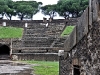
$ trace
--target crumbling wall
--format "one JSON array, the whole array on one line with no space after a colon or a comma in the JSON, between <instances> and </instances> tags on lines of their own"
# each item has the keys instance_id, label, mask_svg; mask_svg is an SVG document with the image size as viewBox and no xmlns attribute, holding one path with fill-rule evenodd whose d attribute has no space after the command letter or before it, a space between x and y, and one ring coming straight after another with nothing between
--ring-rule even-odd
<instances>
[{"instance_id":1,"label":"crumbling wall","mask_svg":"<svg viewBox=\"0 0 100 75\"><path fill-rule=\"evenodd\" d=\"M85 14L85 11L78 22L78 26L76 26L77 30L76 28L76 37L72 42L73 38L69 36L70 42L67 38L68 41L66 41L65 46L67 46L68 44L69 47L65 47L65 51L64 56L60 56L60 75L100 75L100 65L99 67L100 63L100 21L98 19L98 10L99 12L98 7L98 0L90 0L89 5L89 12ZM87 27L85 23L86 16L82 17L84 14L87 15L88 18L87 25L88 23ZM74 46L73 44L75 40L76 39L76 43ZM71 36L73 34L72 32ZM85 26L82 25L84 24ZM78 66L80 67L75 67ZM70 49L68 48L70 47ZM75 71L76 70L78 71Z\"/></svg>"}]
</instances>

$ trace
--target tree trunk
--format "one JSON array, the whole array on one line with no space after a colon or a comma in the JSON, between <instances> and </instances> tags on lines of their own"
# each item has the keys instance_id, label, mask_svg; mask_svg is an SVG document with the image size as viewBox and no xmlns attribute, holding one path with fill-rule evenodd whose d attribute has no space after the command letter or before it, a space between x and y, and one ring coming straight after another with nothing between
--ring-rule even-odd
<instances>
[{"instance_id":1,"label":"tree trunk","mask_svg":"<svg viewBox=\"0 0 100 75\"><path fill-rule=\"evenodd\" d=\"M22 13L22 15L20 19L21 20L23 20L24 15Z\"/></svg>"},{"instance_id":2,"label":"tree trunk","mask_svg":"<svg viewBox=\"0 0 100 75\"><path fill-rule=\"evenodd\" d=\"M76 17L79 17L79 12L77 10L76 14Z\"/></svg>"},{"instance_id":3,"label":"tree trunk","mask_svg":"<svg viewBox=\"0 0 100 75\"><path fill-rule=\"evenodd\" d=\"M31 15L31 20L33 20L32 17L33 19L33 15Z\"/></svg>"},{"instance_id":4,"label":"tree trunk","mask_svg":"<svg viewBox=\"0 0 100 75\"><path fill-rule=\"evenodd\" d=\"M11 15L7 15L5 12L5 15L7 19L8 20L9 20L9 16ZM4 16L4 15L3 14L3 16Z\"/></svg>"},{"instance_id":5,"label":"tree trunk","mask_svg":"<svg viewBox=\"0 0 100 75\"><path fill-rule=\"evenodd\" d=\"M10 16L10 21L12 17L13 16Z\"/></svg>"},{"instance_id":6,"label":"tree trunk","mask_svg":"<svg viewBox=\"0 0 100 75\"><path fill-rule=\"evenodd\" d=\"M12 19L12 15L9 15L10 21Z\"/></svg>"}]
</instances>

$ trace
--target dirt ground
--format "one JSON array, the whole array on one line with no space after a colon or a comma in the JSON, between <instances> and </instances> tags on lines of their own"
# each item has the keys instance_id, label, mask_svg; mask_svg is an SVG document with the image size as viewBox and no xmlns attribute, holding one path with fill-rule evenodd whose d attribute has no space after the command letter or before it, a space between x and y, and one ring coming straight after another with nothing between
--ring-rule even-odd
<instances>
[{"instance_id":1,"label":"dirt ground","mask_svg":"<svg viewBox=\"0 0 100 75\"><path fill-rule=\"evenodd\" d=\"M33 73L32 65L24 64L17 62L9 60L0 60L0 75L36 75L34 74Z\"/></svg>"}]
</instances>

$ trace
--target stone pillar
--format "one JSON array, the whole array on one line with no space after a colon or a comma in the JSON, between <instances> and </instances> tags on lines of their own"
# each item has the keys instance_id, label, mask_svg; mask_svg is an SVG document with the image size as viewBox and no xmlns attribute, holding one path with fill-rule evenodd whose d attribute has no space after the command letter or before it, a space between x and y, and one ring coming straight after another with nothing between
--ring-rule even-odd
<instances>
[{"instance_id":1,"label":"stone pillar","mask_svg":"<svg viewBox=\"0 0 100 75\"><path fill-rule=\"evenodd\" d=\"M3 26L6 26L6 22L3 22Z\"/></svg>"},{"instance_id":2,"label":"stone pillar","mask_svg":"<svg viewBox=\"0 0 100 75\"><path fill-rule=\"evenodd\" d=\"M64 50L59 50L58 55L59 56L64 56Z\"/></svg>"},{"instance_id":3,"label":"stone pillar","mask_svg":"<svg viewBox=\"0 0 100 75\"><path fill-rule=\"evenodd\" d=\"M25 28L27 28L28 27L28 23L25 23Z\"/></svg>"},{"instance_id":4,"label":"stone pillar","mask_svg":"<svg viewBox=\"0 0 100 75\"><path fill-rule=\"evenodd\" d=\"M61 70L62 68L61 69L62 62L60 61L64 60L64 50L60 50L58 51L59 61L59 75L63 74L61 72L63 71Z\"/></svg>"},{"instance_id":5,"label":"stone pillar","mask_svg":"<svg viewBox=\"0 0 100 75\"><path fill-rule=\"evenodd\" d=\"M93 24L91 23L97 21L98 19L98 14L99 8L99 4L98 0L89 0L89 25Z\"/></svg>"},{"instance_id":6,"label":"stone pillar","mask_svg":"<svg viewBox=\"0 0 100 75\"><path fill-rule=\"evenodd\" d=\"M89 0L89 25L92 25L92 21L93 17L92 12L93 14L92 9L92 0Z\"/></svg>"}]
</instances>

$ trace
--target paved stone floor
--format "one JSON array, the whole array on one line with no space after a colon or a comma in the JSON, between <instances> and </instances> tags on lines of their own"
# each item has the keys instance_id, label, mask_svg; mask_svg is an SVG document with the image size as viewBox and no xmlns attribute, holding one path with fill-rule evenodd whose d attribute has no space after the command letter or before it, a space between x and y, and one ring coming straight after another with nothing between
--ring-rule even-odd
<instances>
[{"instance_id":1,"label":"paved stone floor","mask_svg":"<svg viewBox=\"0 0 100 75\"><path fill-rule=\"evenodd\" d=\"M33 75L32 72L33 74L32 70L31 65L21 64L14 61L6 60L0 60L0 75Z\"/></svg>"}]
</instances>

